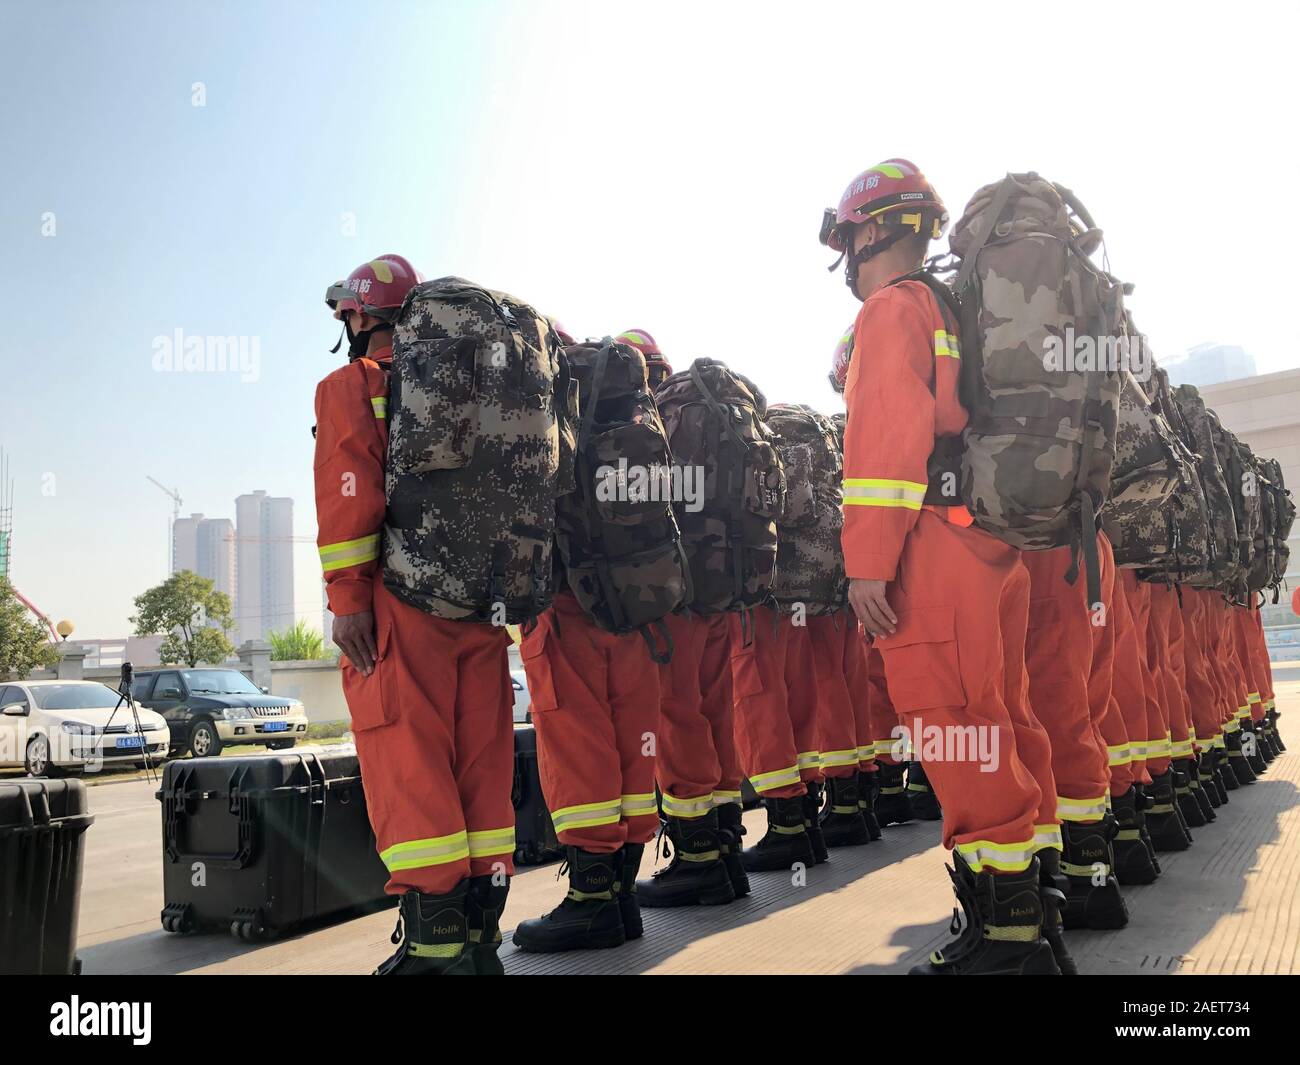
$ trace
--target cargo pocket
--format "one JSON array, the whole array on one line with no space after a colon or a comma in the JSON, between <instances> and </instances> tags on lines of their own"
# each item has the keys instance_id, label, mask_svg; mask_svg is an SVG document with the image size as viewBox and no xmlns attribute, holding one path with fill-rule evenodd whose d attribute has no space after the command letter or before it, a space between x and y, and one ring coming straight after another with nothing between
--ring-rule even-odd
<instances>
[{"instance_id":1,"label":"cargo pocket","mask_svg":"<svg viewBox=\"0 0 1300 1065\"><path fill-rule=\"evenodd\" d=\"M479 405L477 385L478 340L474 336L413 341L405 347L397 366L396 393L390 416L390 460L396 472L417 473L465 467L473 458L479 427Z\"/></svg>"},{"instance_id":2,"label":"cargo pocket","mask_svg":"<svg viewBox=\"0 0 1300 1065\"><path fill-rule=\"evenodd\" d=\"M744 499L745 508L753 514L774 519L782 516L786 503L786 481L775 448L767 441L758 441L750 444L745 460Z\"/></svg>"},{"instance_id":3,"label":"cargo pocket","mask_svg":"<svg viewBox=\"0 0 1300 1065\"><path fill-rule=\"evenodd\" d=\"M343 666L343 683L345 696L351 718L351 726L354 733L365 732L391 724L396 718L400 702L395 671L382 665L389 653L391 642L391 622L379 628L376 635L377 657L376 667L368 677L349 664Z\"/></svg>"},{"instance_id":4,"label":"cargo pocket","mask_svg":"<svg viewBox=\"0 0 1300 1065\"><path fill-rule=\"evenodd\" d=\"M752 645L732 654L731 663L733 690L733 699L738 699L756 696L763 692L764 686L757 659L757 644ZM763 623L756 618L756 623Z\"/></svg>"},{"instance_id":5,"label":"cargo pocket","mask_svg":"<svg viewBox=\"0 0 1300 1065\"><path fill-rule=\"evenodd\" d=\"M542 712L558 709L558 704L549 657L546 653L548 642L552 638L547 620L540 620L535 630L521 640L520 655L524 666L530 698L530 712Z\"/></svg>"},{"instance_id":6,"label":"cargo pocket","mask_svg":"<svg viewBox=\"0 0 1300 1065\"><path fill-rule=\"evenodd\" d=\"M897 634L875 640L884 660L886 683L891 701L899 712L966 706L967 700L960 674L953 607L932 607L900 612Z\"/></svg>"}]
</instances>

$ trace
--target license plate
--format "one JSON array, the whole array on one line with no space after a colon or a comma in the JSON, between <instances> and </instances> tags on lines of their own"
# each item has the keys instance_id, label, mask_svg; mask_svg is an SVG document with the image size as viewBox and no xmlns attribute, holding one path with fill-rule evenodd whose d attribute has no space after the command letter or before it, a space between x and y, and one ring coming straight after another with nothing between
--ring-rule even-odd
<instances>
[{"instance_id":1,"label":"license plate","mask_svg":"<svg viewBox=\"0 0 1300 1065\"><path fill-rule=\"evenodd\" d=\"M143 738L139 736L128 736L117 738L116 745L118 749L126 749L141 748L143 745Z\"/></svg>"},{"instance_id":2,"label":"license plate","mask_svg":"<svg viewBox=\"0 0 1300 1065\"><path fill-rule=\"evenodd\" d=\"M276 732L285 731L288 727L288 722L282 721L272 721L264 723L263 732Z\"/></svg>"}]
</instances>

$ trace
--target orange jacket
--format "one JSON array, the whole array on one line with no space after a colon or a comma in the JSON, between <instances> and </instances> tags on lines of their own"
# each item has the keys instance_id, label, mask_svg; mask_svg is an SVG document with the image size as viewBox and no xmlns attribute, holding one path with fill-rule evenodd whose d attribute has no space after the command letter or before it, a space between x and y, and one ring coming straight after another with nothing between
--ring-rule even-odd
<instances>
[{"instance_id":1,"label":"orange jacket","mask_svg":"<svg viewBox=\"0 0 1300 1065\"><path fill-rule=\"evenodd\" d=\"M392 357L388 347L336 370L319 383L315 395L316 432L314 472L318 525L318 542L330 610L338 616L372 610L372 583L379 566L381 535L386 510L385 465L388 438L387 405L388 385L386 368Z\"/></svg>"},{"instance_id":2,"label":"orange jacket","mask_svg":"<svg viewBox=\"0 0 1300 1065\"><path fill-rule=\"evenodd\" d=\"M968 417L958 398L960 354L957 338L948 330L933 293L922 281L906 281L876 290L862 305L855 324L853 355L844 389L848 413L845 436L843 549L848 577L889 581L895 577L905 537L916 521L927 491L927 465L937 438L961 433Z\"/></svg>"}]
</instances>

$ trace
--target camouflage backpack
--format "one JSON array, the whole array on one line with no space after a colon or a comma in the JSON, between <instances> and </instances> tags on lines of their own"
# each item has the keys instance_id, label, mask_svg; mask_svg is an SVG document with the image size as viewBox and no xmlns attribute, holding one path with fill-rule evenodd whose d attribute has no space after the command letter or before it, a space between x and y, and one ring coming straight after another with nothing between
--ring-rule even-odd
<instances>
[{"instance_id":1,"label":"camouflage backpack","mask_svg":"<svg viewBox=\"0 0 1300 1065\"><path fill-rule=\"evenodd\" d=\"M1209 413L1195 386L1184 384L1173 390L1172 395L1191 439L1190 444L1197 457L1197 469L1204 495L1209 534L1206 569L1188 576L1188 583L1203 587L1227 587L1236 583L1238 554L1236 524L1232 500L1221 462Z\"/></svg>"},{"instance_id":2,"label":"camouflage backpack","mask_svg":"<svg viewBox=\"0 0 1300 1065\"><path fill-rule=\"evenodd\" d=\"M1237 562L1239 574L1240 590L1244 590L1248 574L1253 565L1256 537L1260 528L1262 516L1261 488L1253 454L1234 434L1223 428L1215 412L1208 411L1216 436L1216 445L1220 450L1228 484L1232 497L1237 528Z\"/></svg>"},{"instance_id":3,"label":"camouflage backpack","mask_svg":"<svg viewBox=\"0 0 1300 1065\"><path fill-rule=\"evenodd\" d=\"M840 535L843 524L842 495L843 459L834 424L808 406L780 404L769 408L767 417L785 473L787 490L786 505L778 521L778 548L774 597L786 614L801 608L806 616L816 616L841 610L847 600L847 585Z\"/></svg>"},{"instance_id":4,"label":"camouflage backpack","mask_svg":"<svg viewBox=\"0 0 1300 1065\"><path fill-rule=\"evenodd\" d=\"M1276 527L1275 496L1271 480L1272 471L1267 461L1259 458L1242 442L1241 447L1247 454L1253 469L1259 495L1259 521L1255 530L1251 563L1246 574L1247 587L1252 592L1260 592L1267 588L1272 582L1276 564L1273 532Z\"/></svg>"},{"instance_id":5,"label":"camouflage backpack","mask_svg":"<svg viewBox=\"0 0 1300 1065\"><path fill-rule=\"evenodd\" d=\"M661 618L690 600L689 572L673 511L672 468L667 438L649 387L644 356L635 348L606 339L602 342L571 345L565 349L573 378L578 382L581 412L577 429L576 490L558 501L555 537L567 586L591 619L602 629L619 635L640 631L655 662L666 663L671 655L671 640ZM652 627L658 630L662 648L656 646Z\"/></svg>"},{"instance_id":6,"label":"camouflage backpack","mask_svg":"<svg viewBox=\"0 0 1300 1065\"><path fill-rule=\"evenodd\" d=\"M546 319L523 301L452 276L417 284L406 297L395 326L388 412L390 431L386 484L387 510L384 533L384 583L399 599L428 613L448 619L506 624L533 619L552 599L552 551L557 497L573 489L573 432L576 398L561 345Z\"/></svg>"},{"instance_id":7,"label":"camouflage backpack","mask_svg":"<svg viewBox=\"0 0 1300 1065\"><path fill-rule=\"evenodd\" d=\"M687 472L700 471L703 485L697 505L678 503L674 506L690 566L693 611L703 614L746 609L770 600L777 553L777 518L785 511L785 474L765 422L766 401L759 389L715 359L697 359L689 369L672 375L659 386L656 396L675 464Z\"/></svg>"},{"instance_id":8,"label":"camouflage backpack","mask_svg":"<svg viewBox=\"0 0 1300 1065\"><path fill-rule=\"evenodd\" d=\"M1102 511L1102 526L1114 549L1116 565L1166 568L1179 545L1175 509L1169 502L1181 486L1191 482L1191 460L1164 418L1155 410L1140 381L1129 371L1124 369L1119 403L1115 463L1111 471L1110 496Z\"/></svg>"},{"instance_id":9,"label":"camouflage backpack","mask_svg":"<svg viewBox=\"0 0 1300 1065\"><path fill-rule=\"evenodd\" d=\"M1089 259L1102 240L1088 213L1070 191L1030 173L1010 175L977 191L955 227L949 245L961 262L953 286L961 307L961 395L969 414L963 458L962 495L977 527L1023 550L1071 546L1082 549L1087 566L1090 602L1100 592L1095 536L1096 515L1107 497L1115 444L1120 386L1117 357L1125 333L1121 285Z\"/></svg>"},{"instance_id":10,"label":"camouflage backpack","mask_svg":"<svg viewBox=\"0 0 1300 1065\"><path fill-rule=\"evenodd\" d=\"M1198 468L1198 457L1192 447L1194 438L1173 398L1166 373L1156 365L1146 389L1153 410L1171 430L1176 451L1181 460L1184 475L1163 511L1168 531L1168 549L1163 558L1158 548L1148 557L1140 557L1132 561L1121 557L1121 551L1116 547L1117 564L1127 566L1150 566L1162 569L1176 581L1210 568L1213 560L1208 509ZM1158 538L1158 525L1152 538Z\"/></svg>"},{"instance_id":11,"label":"camouflage backpack","mask_svg":"<svg viewBox=\"0 0 1300 1065\"><path fill-rule=\"evenodd\" d=\"M1286 489L1280 463L1275 459L1263 460L1269 475L1269 484L1272 497L1273 523L1271 528L1273 572L1270 584L1274 590L1273 603L1278 602L1278 592L1284 581L1289 562L1290 552L1288 542L1296 515L1296 507L1292 500L1290 491Z\"/></svg>"}]
</instances>

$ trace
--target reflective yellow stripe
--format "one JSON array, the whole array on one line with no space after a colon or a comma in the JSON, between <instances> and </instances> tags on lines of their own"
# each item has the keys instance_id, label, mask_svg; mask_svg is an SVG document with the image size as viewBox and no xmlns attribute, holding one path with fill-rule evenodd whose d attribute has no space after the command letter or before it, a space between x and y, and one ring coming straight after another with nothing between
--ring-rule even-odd
<instances>
[{"instance_id":1,"label":"reflective yellow stripe","mask_svg":"<svg viewBox=\"0 0 1300 1065\"><path fill-rule=\"evenodd\" d=\"M578 805L551 811L553 824L556 832L616 823L620 820L620 810L621 804L619 798L607 801Z\"/></svg>"},{"instance_id":2,"label":"reflective yellow stripe","mask_svg":"<svg viewBox=\"0 0 1300 1065\"><path fill-rule=\"evenodd\" d=\"M515 830L513 825L508 828L468 832L469 853L471 857L484 857L512 853L515 848Z\"/></svg>"},{"instance_id":3,"label":"reflective yellow stripe","mask_svg":"<svg viewBox=\"0 0 1300 1065\"><path fill-rule=\"evenodd\" d=\"M724 805L728 803L740 803L742 799L742 793L739 791L726 791L720 790L713 792L712 799L713 805L717 806Z\"/></svg>"},{"instance_id":4,"label":"reflective yellow stripe","mask_svg":"<svg viewBox=\"0 0 1300 1065\"><path fill-rule=\"evenodd\" d=\"M1261 702L1261 695L1257 692L1248 693L1248 703L1257 703Z\"/></svg>"},{"instance_id":5,"label":"reflective yellow stripe","mask_svg":"<svg viewBox=\"0 0 1300 1065\"><path fill-rule=\"evenodd\" d=\"M874 760L875 756L875 744L868 744L857 748L858 758L859 761L867 761Z\"/></svg>"},{"instance_id":6,"label":"reflective yellow stripe","mask_svg":"<svg viewBox=\"0 0 1300 1065\"><path fill-rule=\"evenodd\" d=\"M751 776L750 781L756 793L760 793L780 787L784 787L800 783L800 775L797 765L791 767Z\"/></svg>"},{"instance_id":7,"label":"reflective yellow stripe","mask_svg":"<svg viewBox=\"0 0 1300 1065\"><path fill-rule=\"evenodd\" d=\"M954 335L943 330L936 330L934 334L935 357L947 357L960 360L960 350L958 338Z\"/></svg>"},{"instance_id":8,"label":"reflective yellow stripe","mask_svg":"<svg viewBox=\"0 0 1300 1065\"><path fill-rule=\"evenodd\" d=\"M1034 829L1034 845L1035 851L1050 848L1063 850L1063 842L1059 825L1036 825Z\"/></svg>"},{"instance_id":9,"label":"reflective yellow stripe","mask_svg":"<svg viewBox=\"0 0 1300 1065\"><path fill-rule=\"evenodd\" d=\"M821 752L821 765L825 767L835 767L855 764L859 759L858 748L837 751Z\"/></svg>"},{"instance_id":10,"label":"reflective yellow stripe","mask_svg":"<svg viewBox=\"0 0 1300 1065\"><path fill-rule=\"evenodd\" d=\"M621 796L620 803L620 812L623 817L630 817L652 815L657 815L658 809L655 793L647 793Z\"/></svg>"},{"instance_id":11,"label":"reflective yellow stripe","mask_svg":"<svg viewBox=\"0 0 1300 1065\"><path fill-rule=\"evenodd\" d=\"M973 871L979 873L989 868L1007 872L1019 872L1027 869L1037 850L1042 849L1035 840L1013 844L1000 844L984 840L957 844L956 848Z\"/></svg>"},{"instance_id":12,"label":"reflective yellow stripe","mask_svg":"<svg viewBox=\"0 0 1300 1065\"><path fill-rule=\"evenodd\" d=\"M376 533L365 537L321 546L319 552L323 570L327 572L375 560L379 557L380 534Z\"/></svg>"},{"instance_id":13,"label":"reflective yellow stripe","mask_svg":"<svg viewBox=\"0 0 1300 1065\"><path fill-rule=\"evenodd\" d=\"M467 858L470 853L466 832L462 831L447 836L428 838L398 843L381 852L380 857L390 872L446 864Z\"/></svg>"},{"instance_id":14,"label":"reflective yellow stripe","mask_svg":"<svg viewBox=\"0 0 1300 1065\"><path fill-rule=\"evenodd\" d=\"M886 507L900 507L919 510L923 502L927 486L922 483L891 479L867 478L845 478L843 482L843 501L845 505L866 505Z\"/></svg>"},{"instance_id":15,"label":"reflective yellow stripe","mask_svg":"<svg viewBox=\"0 0 1300 1065\"><path fill-rule=\"evenodd\" d=\"M677 798L668 793L664 792L662 801L664 813L670 817L691 819L701 817L709 813L713 806L712 794L682 799Z\"/></svg>"},{"instance_id":16,"label":"reflective yellow stripe","mask_svg":"<svg viewBox=\"0 0 1300 1065\"><path fill-rule=\"evenodd\" d=\"M814 751L812 752L803 752L798 755L798 767L801 769L818 768L822 763L822 756L820 752Z\"/></svg>"},{"instance_id":17,"label":"reflective yellow stripe","mask_svg":"<svg viewBox=\"0 0 1300 1065\"><path fill-rule=\"evenodd\" d=\"M1171 751L1173 758L1179 758L1190 757L1193 752L1193 744L1191 739L1183 741L1176 741L1172 743Z\"/></svg>"},{"instance_id":18,"label":"reflective yellow stripe","mask_svg":"<svg viewBox=\"0 0 1300 1065\"><path fill-rule=\"evenodd\" d=\"M382 397L372 397L371 403L374 415L377 419L384 419L386 415L387 398Z\"/></svg>"},{"instance_id":19,"label":"reflective yellow stripe","mask_svg":"<svg viewBox=\"0 0 1300 1065\"><path fill-rule=\"evenodd\" d=\"M1234 718L1224 724L1222 730L1225 735L1240 731L1240 721Z\"/></svg>"},{"instance_id":20,"label":"reflective yellow stripe","mask_svg":"<svg viewBox=\"0 0 1300 1065\"><path fill-rule=\"evenodd\" d=\"M1239 707L1235 715L1236 719L1242 719L1250 716L1250 709L1249 705Z\"/></svg>"},{"instance_id":21,"label":"reflective yellow stripe","mask_svg":"<svg viewBox=\"0 0 1300 1065\"><path fill-rule=\"evenodd\" d=\"M1073 799L1057 795L1057 815L1062 821L1081 822L1089 822L1099 820L1105 816L1106 810L1106 796L1104 795L1096 799Z\"/></svg>"},{"instance_id":22,"label":"reflective yellow stripe","mask_svg":"<svg viewBox=\"0 0 1300 1065\"><path fill-rule=\"evenodd\" d=\"M1131 763L1133 756L1132 748L1130 744L1126 743L1125 744L1113 745L1107 747L1109 765L1114 766L1123 765Z\"/></svg>"},{"instance_id":23,"label":"reflective yellow stripe","mask_svg":"<svg viewBox=\"0 0 1300 1065\"><path fill-rule=\"evenodd\" d=\"M407 946L407 950L411 955L419 957L448 958L459 957L464 951L464 943L425 944L410 942Z\"/></svg>"},{"instance_id":24,"label":"reflective yellow stripe","mask_svg":"<svg viewBox=\"0 0 1300 1065\"><path fill-rule=\"evenodd\" d=\"M1172 746L1169 733L1164 738L1150 741L1146 748L1146 758L1152 758L1166 757L1171 755L1171 750Z\"/></svg>"}]
</instances>

